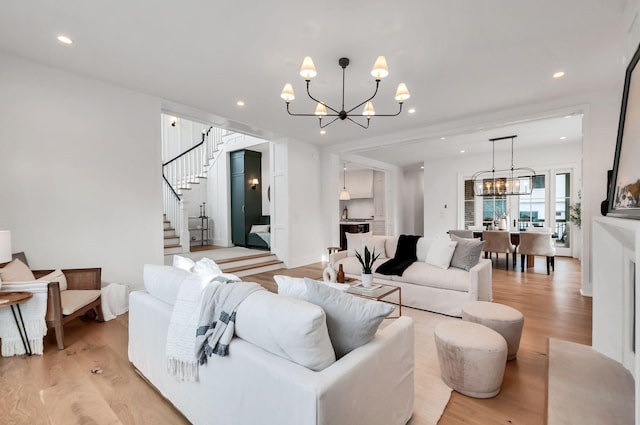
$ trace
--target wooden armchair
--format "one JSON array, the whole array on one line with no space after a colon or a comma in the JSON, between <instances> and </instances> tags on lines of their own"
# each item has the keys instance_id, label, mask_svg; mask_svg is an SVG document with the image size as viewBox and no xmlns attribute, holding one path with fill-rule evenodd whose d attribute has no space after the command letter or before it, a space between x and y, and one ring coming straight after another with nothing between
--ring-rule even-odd
<instances>
[{"instance_id":1,"label":"wooden armchair","mask_svg":"<svg viewBox=\"0 0 640 425\"><path fill-rule=\"evenodd\" d=\"M61 292L59 282L50 282L48 286L47 309L45 319L49 329L54 328L58 349L64 349L64 336L63 325L91 311L95 312L98 321L104 321L101 306L101 268L85 268L81 269L62 269L67 281L67 290ZM45 276L55 270L32 270L34 277L39 278ZM14 254L14 258L18 258L23 262L28 265L25 254L23 253Z\"/></svg>"}]
</instances>

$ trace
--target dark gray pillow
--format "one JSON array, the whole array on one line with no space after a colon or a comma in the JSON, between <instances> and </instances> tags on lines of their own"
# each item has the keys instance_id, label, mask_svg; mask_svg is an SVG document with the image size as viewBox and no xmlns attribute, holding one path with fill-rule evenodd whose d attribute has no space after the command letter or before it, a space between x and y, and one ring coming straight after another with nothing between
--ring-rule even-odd
<instances>
[{"instance_id":1,"label":"dark gray pillow","mask_svg":"<svg viewBox=\"0 0 640 425\"><path fill-rule=\"evenodd\" d=\"M306 288L305 296L298 297L319 306L325 311L328 332L337 358L340 358L354 349L371 341L382 321L394 310L395 306L381 302L361 298L330 287L305 277L304 281Z\"/></svg>"},{"instance_id":2,"label":"dark gray pillow","mask_svg":"<svg viewBox=\"0 0 640 425\"><path fill-rule=\"evenodd\" d=\"M452 234L451 237L452 240L458 242L455 248L451 261L450 266L462 269L469 271L473 267L479 262L481 252L485 242L477 239L462 238Z\"/></svg>"}]
</instances>

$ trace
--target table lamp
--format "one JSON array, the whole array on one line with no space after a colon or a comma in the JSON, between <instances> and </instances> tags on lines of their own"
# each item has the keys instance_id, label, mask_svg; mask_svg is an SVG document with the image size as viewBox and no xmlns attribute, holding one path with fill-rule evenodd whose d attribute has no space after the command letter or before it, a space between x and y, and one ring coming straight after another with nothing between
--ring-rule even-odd
<instances>
[{"instance_id":1,"label":"table lamp","mask_svg":"<svg viewBox=\"0 0 640 425\"><path fill-rule=\"evenodd\" d=\"M10 231L4 230L0 230L0 263L4 263L8 262L12 260L11 236Z\"/></svg>"}]
</instances>

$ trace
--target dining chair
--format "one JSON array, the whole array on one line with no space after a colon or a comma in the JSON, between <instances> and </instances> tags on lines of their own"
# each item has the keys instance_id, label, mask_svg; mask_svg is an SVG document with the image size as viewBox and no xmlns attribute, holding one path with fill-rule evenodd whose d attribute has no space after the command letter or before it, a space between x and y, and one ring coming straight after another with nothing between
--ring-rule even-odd
<instances>
[{"instance_id":1,"label":"dining chair","mask_svg":"<svg viewBox=\"0 0 640 425\"><path fill-rule=\"evenodd\" d=\"M538 255L541 256L546 256L547 275L550 275L550 269L554 270L555 256L555 249L552 238L551 232L526 231L520 233L520 242L519 247L521 258L521 271L524 272L525 268L525 257Z\"/></svg>"},{"instance_id":2,"label":"dining chair","mask_svg":"<svg viewBox=\"0 0 640 425\"><path fill-rule=\"evenodd\" d=\"M482 238L485 242L484 248L485 254L485 258L487 258L487 253L491 259L491 254L495 252L496 254L496 264L498 263L499 253L506 253L506 270L508 270L509 260L509 254L512 253L513 257L512 261L514 269L516 264L516 248L511 242L511 237L508 231L494 230L490 231L482 231Z\"/></svg>"},{"instance_id":3,"label":"dining chair","mask_svg":"<svg viewBox=\"0 0 640 425\"><path fill-rule=\"evenodd\" d=\"M448 233L450 236L454 235L459 237L462 238L473 238L473 231L471 230L449 230Z\"/></svg>"}]
</instances>

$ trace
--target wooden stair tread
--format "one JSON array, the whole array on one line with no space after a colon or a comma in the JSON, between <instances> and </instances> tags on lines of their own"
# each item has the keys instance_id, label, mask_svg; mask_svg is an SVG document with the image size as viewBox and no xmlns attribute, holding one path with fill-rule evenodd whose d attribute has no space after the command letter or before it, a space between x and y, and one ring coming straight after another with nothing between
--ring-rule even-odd
<instances>
[{"instance_id":1,"label":"wooden stair tread","mask_svg":"<svg viewBox=\"0 0 640 425\"><path fill-rule=\"evenodd\" d=\"M177 235L165 235L164 237L165 241L167 239L179 239L179 236Z\"/></svg>"},{"instance_id":2,"label":"wooden stair tread","mask_svg":"<svg viewBox=\"0 0 640 425\"><path fill-rule=\"evenodd\" d=\"M280 264L284 264L282 261L278 260L274 260L270 261L265 262L252 264L244 266L240 266L222 270L226 273L235 273L247 270L263 267L275 265Z\"/></svg>"},{"instance_id":3,"label":"wooden stair tread","mask_svg":"<svg viewBox=\"0 0 640 425\"><path fill-rule=\"evenodd\" d=\"M223 259L215 260L218 265L222 264L231 263L239 261L249 260L259 258L268 257L273 255L275 254L269 253L265 253L261 254L256 254L244 256L234 257Z\"/></svg>"},{"instance_id":4,"label":"wooden stair tread","mask_svg":"<svg viewBox=\"0 0 640 425\"><path fill-rule=\"evenodd\" d=\"M171 248L177 248L182 246L179 244L166 244L168 245L164 245L165 250L166 249Z\"/></svg>"}]
</instances>

